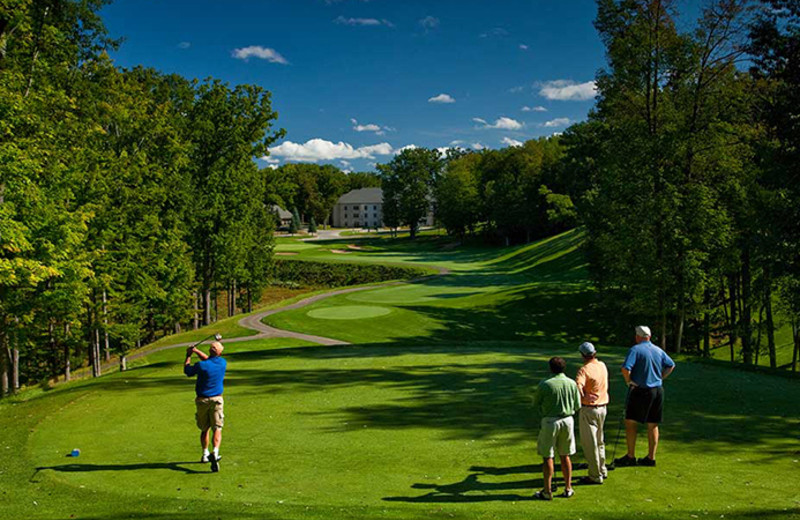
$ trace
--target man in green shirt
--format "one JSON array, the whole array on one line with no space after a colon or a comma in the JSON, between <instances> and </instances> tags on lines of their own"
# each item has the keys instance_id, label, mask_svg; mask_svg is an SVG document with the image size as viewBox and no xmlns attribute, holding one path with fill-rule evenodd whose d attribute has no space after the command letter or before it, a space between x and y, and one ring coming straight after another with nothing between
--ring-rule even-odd
<instances>
[{"instance_id":1,"label":"man in green shirt","mask_svg":"<svg viewBox=\"0 0 800 520\"><path fill-rule=\"evenodd\" d=\"M542 418L537 445L539 453L543 458L544 489L535 493L534 498L541 500L552 500L554 489L552 482L554 471L554 459L556 450L560 458L562 471L565 483L565 491L560 496L569 498L575 495L571 484L572 465L570 457L576 450L573 415L580 409L580 394L576 383L565 375L566 361L560 357L554 357L549 360L550 371L553 375L539 384L534 399L534 407Z\"/></svg>"}]
</instances>

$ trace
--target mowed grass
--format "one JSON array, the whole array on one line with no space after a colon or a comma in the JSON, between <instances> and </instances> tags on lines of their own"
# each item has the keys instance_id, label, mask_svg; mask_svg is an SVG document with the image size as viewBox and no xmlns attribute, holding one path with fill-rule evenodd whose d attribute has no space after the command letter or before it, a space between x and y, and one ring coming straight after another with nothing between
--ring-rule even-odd
<instances>
[{"instance_id":1,"label":"mowed grass","mask_svg":"<svg viewBox=\"0 0 800 520\"><path fill-rule=\"evenodd\" d=\"M575 347L582 338L605 335L591 308L593 294L584 281L583 264L574 233L526 247L490 252L477 250L414 253L409 245L403 254L460 266L456 274L344 295L273 317L301 331L348 339L353 345L318 346L287 339L231 343L225 351L229 362L222 472L213 474L200 462L193 416L193 381L181 375L181 350L153 353L144 367L0 404L3 461L0 465L0 518L295 519L367 518L560 519L673 518L800 519L800 449L797 405L800 383L796 378L756 373L680 358L677 372L667 382L666 418L657 468L626 468L615 471L603 487L578 487L574 498L539 504L529 498L543 483L535 442L538 422L530 407L534 387L546 374L546 360L553 355L566 356L570 376L580 366ZM597 343L612 373L612 403L606 428L608 445L613 444L625 390L617 371L626 348ZM78 459L64 457L73 447L83 450ZM389 310L378 317L363 307Z\"/></svg>"}]
</instances>

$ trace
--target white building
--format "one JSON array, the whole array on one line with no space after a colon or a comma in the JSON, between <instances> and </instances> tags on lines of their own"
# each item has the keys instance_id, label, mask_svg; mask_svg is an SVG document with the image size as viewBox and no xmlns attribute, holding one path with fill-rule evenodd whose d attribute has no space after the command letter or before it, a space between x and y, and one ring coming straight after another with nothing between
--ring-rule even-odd
<instances>
[{"instance_id":1,"label":"white building","mask_svg":"<svg viewBox=\"0 0 800 520\"><path fill-rule=\"evenodd\" d=\"M341 196L333 209L331 221L334 227L355 228L364 228L373 229L383 227L383 215L382 211L383 201L383 193L381 188L364 188L351 191ZM420 226L434 226L434 216L432 209L420 221Z\"/></svg>"},{"instance_id":2,"label":"white building","mask_svg":"<svg viewBox=\"0 0 800 520\"><path fill-rule=\"evenodd\" d=\"M357 228L378 228L383 226L382 215L383 194L381 188L364 188L355 190L342 195L334 207L332 215L332 222L334 227Z\"/></svg>"}]
</instances>

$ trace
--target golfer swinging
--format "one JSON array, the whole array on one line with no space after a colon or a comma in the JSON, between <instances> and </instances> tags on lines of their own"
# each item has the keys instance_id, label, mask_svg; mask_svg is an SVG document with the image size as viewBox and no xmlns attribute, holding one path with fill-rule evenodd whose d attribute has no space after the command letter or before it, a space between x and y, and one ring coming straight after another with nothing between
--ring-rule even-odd
<instances>
[{"instance_id":1,"label":"golfer swinging","mask_svg":"<svg viewBox=\"0 0 800 520\"><path fill-rule=\"evenodd\" d=\"M637 326L635 330L636 345L629 350L621 370L629 390L625 418L627 453L624 457L619 458L614 461L616 467L631 466L654 466L659 437L659 424L662 420L664 393L662 383L674 370L675 364L664 350L650 342L651 332L647 326ZM647 424L648 436L648 456L636 460L635 453L637 430L637 423Z\"/></svg>"},{"instance_id":2,"label":"golfer swinging","mask_svg":"<svg viewBox=\"0 0 800 520\"><path fill-rule=\"evenodd\" d=\"M211 469L213 473L219 471L219 451L224 420L223 382L227 364L226 360L221 357L224 347L219 341L211 342L209 355L205 354L194 346L187 348L184 366L184 372L188 377L197 376L195 389L196 393L196 424L201 431L200 440L203 451L201 462L211 462ZM213 453L209 453L209 430L213 430ZM192 365L191 361L193 353L199 357L200 361Z\"/></svg>"}]
</instances>

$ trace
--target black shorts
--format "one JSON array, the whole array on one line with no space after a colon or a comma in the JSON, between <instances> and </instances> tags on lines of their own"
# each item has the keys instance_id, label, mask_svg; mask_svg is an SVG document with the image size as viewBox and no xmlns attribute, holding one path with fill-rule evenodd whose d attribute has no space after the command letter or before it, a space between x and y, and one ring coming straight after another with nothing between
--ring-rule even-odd
<instances>
[{"instance_id":1,"label":"black shorts","mask_svg":"<svg viewBox=\"0 0 800 520\"><path fill-rule=\"evenodd\" d=\"M663 387L645 388L647 387L635 387L630 390L627 404L625 418L629 420L633 420L642 423L660 423L662 419L664 396Z\"/></svg>"}]
</instances>

